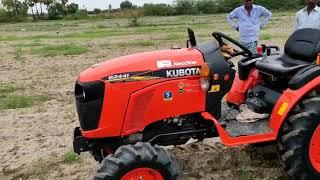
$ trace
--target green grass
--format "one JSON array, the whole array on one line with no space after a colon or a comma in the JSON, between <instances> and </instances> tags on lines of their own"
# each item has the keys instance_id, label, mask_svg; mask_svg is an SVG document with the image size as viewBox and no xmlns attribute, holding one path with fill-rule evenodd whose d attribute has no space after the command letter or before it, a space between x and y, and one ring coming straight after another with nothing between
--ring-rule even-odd
<instances>
[{"instance_id":1,"label":"green grass","mask_svg":"<svg viewBox=\"0 0 320 180\"><path fill-rule=\"evenodd\" d=\"M43 96L32 96L14 95L10 95L8 96L4 96L0 97L1 104L0 105L0 110L12 109L25 108L35 105L48 100L50 98Z\"/></svg>"},{"instance_id":2,"label":"green grass","mask_svg":"<svg viewBox=\"0 0 320 180\"><path fill-rule=\"evenodd\" d=\"M206 38L210 37L209 38L213 37L211 35L211 33L207 32L209 33L200 33L196 35L197 37L195 38L199 37Z\"/></svg>"},{"instance_id":3,"label":"green grass","mask_svg":"<svg viewBox=\"0 0 320 180\"><path fill-rule=\"evenodd\" d=\"M78 39L89 38L87 39L96 38L101 38L111 36L115 36L130 35L137 34L134 32L128 32L124 31L124 29L119 31L114 29L112 30L106 31L108 30L91 30L83 32L77 33L72 33L63 35L59 34L43 35L24 36L8 35L0 35L0 41L10 41L29 40L33 40L54 39Z\"/></svg>"},{"instance_id":4,"label":"green grass","mask_svg":"<svg viewBox=\"0 0 320 180\"><path fill-rule=\"evenodd\" d=\"M268 40L272 39L272 35L267 33L262 33L261 36L261 40Z\"/></svg>"},{"instance_id":5,"label":"green grass","mask_svg":"<svg viewBox=\"0 0 320 180\"><path fill-rule=\"evenodd\" d=\"M46 45L41 47L33 48L31 50L32 54L39 54L46 57L50 57L62 55L66 56L69 55L77 55L85 53L89 51L90 50L86 47L84 47L79 45L75 45L69 44L71 45Z\"/></svg>"},{"instance_id":6,"label":"green grass","mask_svg":"<svg viewBox=\"0 0 320 180\"><path fill-rule=\"evenodd\" d=\"M10 41L29 40L38 41L36 40L53 39L86 39L103 38L115 36L120 36L131 35L144 34L161 33L182 32L186 32L187 27L186 25L180 26L172 26L168 25L166 26L148 26L142 27L120 28L111 28L106 30L102 29L95 29L77 33L64 34L64 35L60 34L38 35L25 36L7 35L0 35L0 41Z\"/></svg>"},{"instance_id":7,"label":"green grass","mask_svg":"<svg viewBox=\"0 0 320 180\"><path fill-rule=\"evenodd\" d=\"M188 26L194 28L195 32L200 29L205 30L210 32L218 30L220 31L229 30L230 28L226 20L226 14L217 14L215 15L194 15L163 17L157 17L157 20L153 17L143 17L139 18L139 23L142 26L126 28L129 25L130 19L121 18L109 19L107 24L105 19L90 20L70 21L60 20L62 21L48 21L33 23L24 23L10 24L2 31L6 31L6 35L0 35L0 41L36 40L51 39L86 39L101 38L115 36L135 35L142 34L171 33L177 32L185 33ZM275 12L271 22L266 28L271 29L278 28L278 25L285 20L294 18L294 14L286 12ZM38 32L46 32L50 34L35 34L33 33L27 36L31 31ZM22 35L16 35L15 31L20 31L23 29L27 31L24 33L18 33ZM266 38L268 41L271 37L266 34ZM57 34L56 31L67 32ZM71 32L76 29L78 32ZM81 25L81 28L78 28L77 27ZM79 32L80 29L83 31ZM118 26L114 25L118 24Z\"/></svg>"},{"instance_id":8,"label":"green grass","mask_svg":"<svg viewBox=\"0 0 320 180\"><path fill-rule=\"evenodd\" d=\"M240 180L253 180L254 179L250 174L249 172L241 171L236 171L235 173L234 171L234 176L235 178L233 179Z\"/></svg>"},{"instance_id":9,"label":"green grass","mask_svg":"<svg viewBox=\"0 0 320 180\"><path fill-rule=\"evenodd\" d=\"M17 47L14 52L14 59L18 61L22 61L23 59L22 52L22 48L18 47Z\"/></svg>"},{"instance_id":10,"label":"green grass","mask_svg":"<svg viewBox=\"0 0 320 180\"><path fill-rule=\"evenodd\" d=\"M37 31L41 32L56 31L60 30L62 28L75 29L75 27L78 27L81 22L82 21L76 21L74 24L72 21L72 23L61 21L41 21L43 22L29 23L22 23L12 24L6 28L6 31L25 32Z\"/></svg>"},{"instance_id":11,"label":"green grass","mask_svg":"<svg viewBox=\"0 0 320 180\"><path fill-rule=\"evenodd\" d=\"M49 100L49 98L44 96L31 96L19 95L13 94L14 92L24 90L25 88L20 86L6 85L4 85L0 84L0 110L14 109L30 107L31 106L40 104L42 102Z\"/></svg>"},{"instance_id":12,"label":"green grass","mask_svg":"<svg viewBox=\"0 0 320 180\"><path fill-rule=\"evenodd\" d=\"M19 90L23 90L24 89L23 87L15 86L0 85L0 95L11 93Z\"/></svg>"},{"instance_id":13,"label":"green grass","mask_svg":"<svg viewBox=\"0 0 320 180\"><path fill-rule=\"evenodd\" d=\"M46 37L50 37L48 35L44 35L28 36L23 36L7 35L1 35L0 37L0 41L11 41L26 40L30 40L45 39Z\"/></svg>"},{"instance_id":14,"label":"green grass","mask_svg":"<svg viewBox=\"0 0 320 180\"><path fill-rule=\"evenodd\" d=\"M97 27L99 29L104 29L109 28L107 26L100 24L98 24Z\"/></svg>"},{"instance_id":15,"label":"green grass","mask_svg":"<svg viewBox=\"0 0 320 180\"><path fill-rule=\"evenodd\" d=\"M167 40L171 41L178 40L186 40L188 38L187 35L188 34L182 34L172 33L163 38L160 39L163 40Z\"/></svg>"},{"instance_id":16,"label":"green grass","mask_svg":"<svg viewBox=\"0 0 320 180\"><path fill-rule=\"evenodd\" d=\"M18 86L6 85L0 84L0 95L11 93L19 90L23 90L25 88Z\"/></svg>"},{"instance_id":17,"label":"green grass","mask_svg":"<svg viewBox=\"0 0 320 180\"><path fill-rule=\"evenodd\" d=\"M14 44L13 46L17 48L26 48L33 47L44 46L46 45L38 42L32 42L34 43L29 43L25 44L21 43L23 44Z\"/></svg>"},{"instance_id":18,"label":"green grass","mask_svg":"<svg viewBox=\"0 0 320 180\"><path fill-rule=\"evenodd\" d=\"M117 46L122 47L128 47L141 46L145 47L146 46L154 46L155 44L154 42L150 41L134 41L132 42L126 42L118 43Z\"/></svg>"},{"instance_id":19,"label":"green grass","mask_svg":"<svg viewBox=\"0 0 320 180\"><path fill-rule=\"evenodd\" d=\"M70 150L69 149L66 153L65 151L63 162L67 164L72 164L72 163L80 161L80 156L77 155L77 154Z\"/></svg>"},{"instance_id":20,"label":"green grass","mask_svg":"<svg viewBox=\"0 0 320 180\"><path fill-rule=\"evenodd\" d=\"M208 29L212 28L213 29L214 28L214 24L210 24L198 23L199 24L195 24L191 26L191 28L196 29Z\"/></svg>"}]
</instances>

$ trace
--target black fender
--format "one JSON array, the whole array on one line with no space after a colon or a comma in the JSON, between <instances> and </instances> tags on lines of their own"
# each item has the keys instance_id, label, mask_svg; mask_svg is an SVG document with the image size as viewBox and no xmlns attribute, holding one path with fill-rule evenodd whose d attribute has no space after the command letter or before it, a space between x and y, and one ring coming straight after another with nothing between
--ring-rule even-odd
<instances>
[{"instance_id":1,"label":"black fender","mask_svg":"<svg viewBox=\"0 0 320 180\"><path fill-rule=\"evenodd\" d=\"M211 75L210 82L210 87L206 97L206 111L208 112L216 118L220 120L221 114L221 102L223 98L230 90L232 86L235 76L235 71L233 68L234 65L226 60L220 50L219 44L213 40L211 41L205 42L196 47L202 54L205 62L209 64L211 72L210 77ZM218 75L215 80L214 75Z\"/></svg>"},{"instance_id":2,"label":"black fender","mask_svg":"<svg viewBox=\"0 0 320 180\"><path fill-rule=\"evenodd\" d=\"M316 78L320 75L320 66L318 65L311 65L298 71L292 78L289 82L288 87L293 90L296 90L302 87L308 83L309 82Z\"/></svg>"}]
</instances>

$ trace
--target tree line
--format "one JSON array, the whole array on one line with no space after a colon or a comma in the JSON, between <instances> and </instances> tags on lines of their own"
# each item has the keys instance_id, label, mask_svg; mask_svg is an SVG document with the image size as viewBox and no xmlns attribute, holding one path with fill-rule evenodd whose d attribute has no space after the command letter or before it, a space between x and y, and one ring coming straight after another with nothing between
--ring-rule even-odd
<instances>
[{"instance_id":1,"label":"tree line","mask_svg":"<svg viewBox=\"0 0 320 180\"><path fill-rule=\"evenodd\" d=\"M86 13L79 9L79 5L75 3L68 4L68 0L1 0L2 5L6 9L0 9L0 22L23 21L29 16L28 12L30 8L32 18L34 21L39 20L45 20L47 19L52 20L61 19L66 16L78 14L82 15Z\"/></svg>"},{"instance_id":2,"label":"tree line","mask_svg":"<svg viewBox=\"0 0 320 180\"><path fill-rule=\"evenodd\" d=\"M243 0L175 0L173 4L153 4L147 3L140 7L134 5L129 0L121 1L119 9L112 9L112 5L109 5L108 9L101 9L97 8L92 11L88 11L84 9L80 9L78 4L74 3L69 3L68 0L0 0L5 9L0 9L0 22L24 21L27 17L31 16L34 21L41 20L53 20L66 18L75 19L80 19L87 18L89 13L99 15L102 17L119 16L128 14L132 16L132 13L125 13L134 11L137 14L147 16L161 16L180 15L203 14L225 13L229 12L236 7L243 4ZM305 0L283 0L279 1L271 0L255 0L255 3L263 6L271 10L295 10L299 9L305 5Z\"/></svg>"},{"instance_id":3,"label":"tree line","mask_svg":"<svg viewBox=\"0 0 320 180\"><path fill-rule=\"evenodd\" d=\"M176 0L173 5L161 4L145 4L142 8L145 15L157 15L159 16L176 15L204 14L227 13L231 11L236 7L243 4L243 0ZM305 0L281 0L277 1L273 0L255 0L254 3L257 4L262 5L267 8L271 10L295 10L299 9L305 5Z\"/></svg>"}]
</instances>

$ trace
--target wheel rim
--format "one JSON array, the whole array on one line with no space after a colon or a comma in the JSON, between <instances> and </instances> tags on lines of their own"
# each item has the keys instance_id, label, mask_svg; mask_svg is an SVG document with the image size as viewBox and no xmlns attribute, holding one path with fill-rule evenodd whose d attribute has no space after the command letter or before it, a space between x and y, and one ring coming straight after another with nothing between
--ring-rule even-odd
<instances>
[{"instance_id":1,"label":"wheel rim","mask_svg":"<svg viewBox=\"0 0 320 180\"><path fill-rule=\"evenodd\" d=\"M149 168L137 168L139 169L135 169L131 171L130 171L124 175L121 179L122 180L164 180L161 174L157 171L153 169Z\"/></svg>"},{"instance_id":2,"label":"wheel rim","mask_svg":"<svg viewBox=\"0 0 320 180\"><path fill-rule=\"evenodd\" d=\"M320 124L315 131L313 135L310 143L309 154L311 163L315 169L319 172L320 172Z\"/></svg>"}]
</instances>

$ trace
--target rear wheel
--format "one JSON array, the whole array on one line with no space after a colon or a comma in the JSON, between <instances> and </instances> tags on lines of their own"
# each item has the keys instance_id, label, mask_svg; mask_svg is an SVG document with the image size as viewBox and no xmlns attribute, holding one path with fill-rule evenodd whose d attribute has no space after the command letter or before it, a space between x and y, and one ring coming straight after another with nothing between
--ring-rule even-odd
<instances>
[{"instance_id":1,"label":"rear wheel","mask_svg":"<svg viewBox=\"0 0 320 180\"><path fill-rule=\"evenodd\" d=\"M95 180L135 180L175 180L178 175L178 170L177 166L175 162L164 149L158 146L153 147L148 143L142 143L140 142L134 145L129 145L121 146L113 155L109 155L102 160L101 166L96 175Z\"/></svg>"},{"instance_id":2,"label":"rear wheel","mask_svg":"<svg viewBox=\"0 0 320 180\"><path fill-rule=\"evenodd\" d=\"M318 173L320 173L320 126L319 124L315 132L312 137L310 144L309 150L309 154L311 162L311 163Z\"/></svg>"},{"instance_id":3,"label":"rear wheel","mask_svg":"<svg viewBox=\"0 0 320 180\"><path fill-rule=\"evenodd\" d=\"M122 180L137 180L144 179L149 180L153 179L158 180L164 180L162 175L158 171L151 168L137 168L139 169L135 169L131 171L130 171L124 175L121 179Z\"/></svg>"},{"instance_id":4,"label":"rear wheel","mask_svg":"<svg viewBox=\"0 0 320 180\"><path fill-rule=\"evenodd\" d=\"M292 113L284 123L279 135L278 143L280 158L285 169L287 173L290 177L294 179L309 180L320 180L320 95L319 91L314 90L305 97L295 108Z\"/></svg>"}]
</instances>

